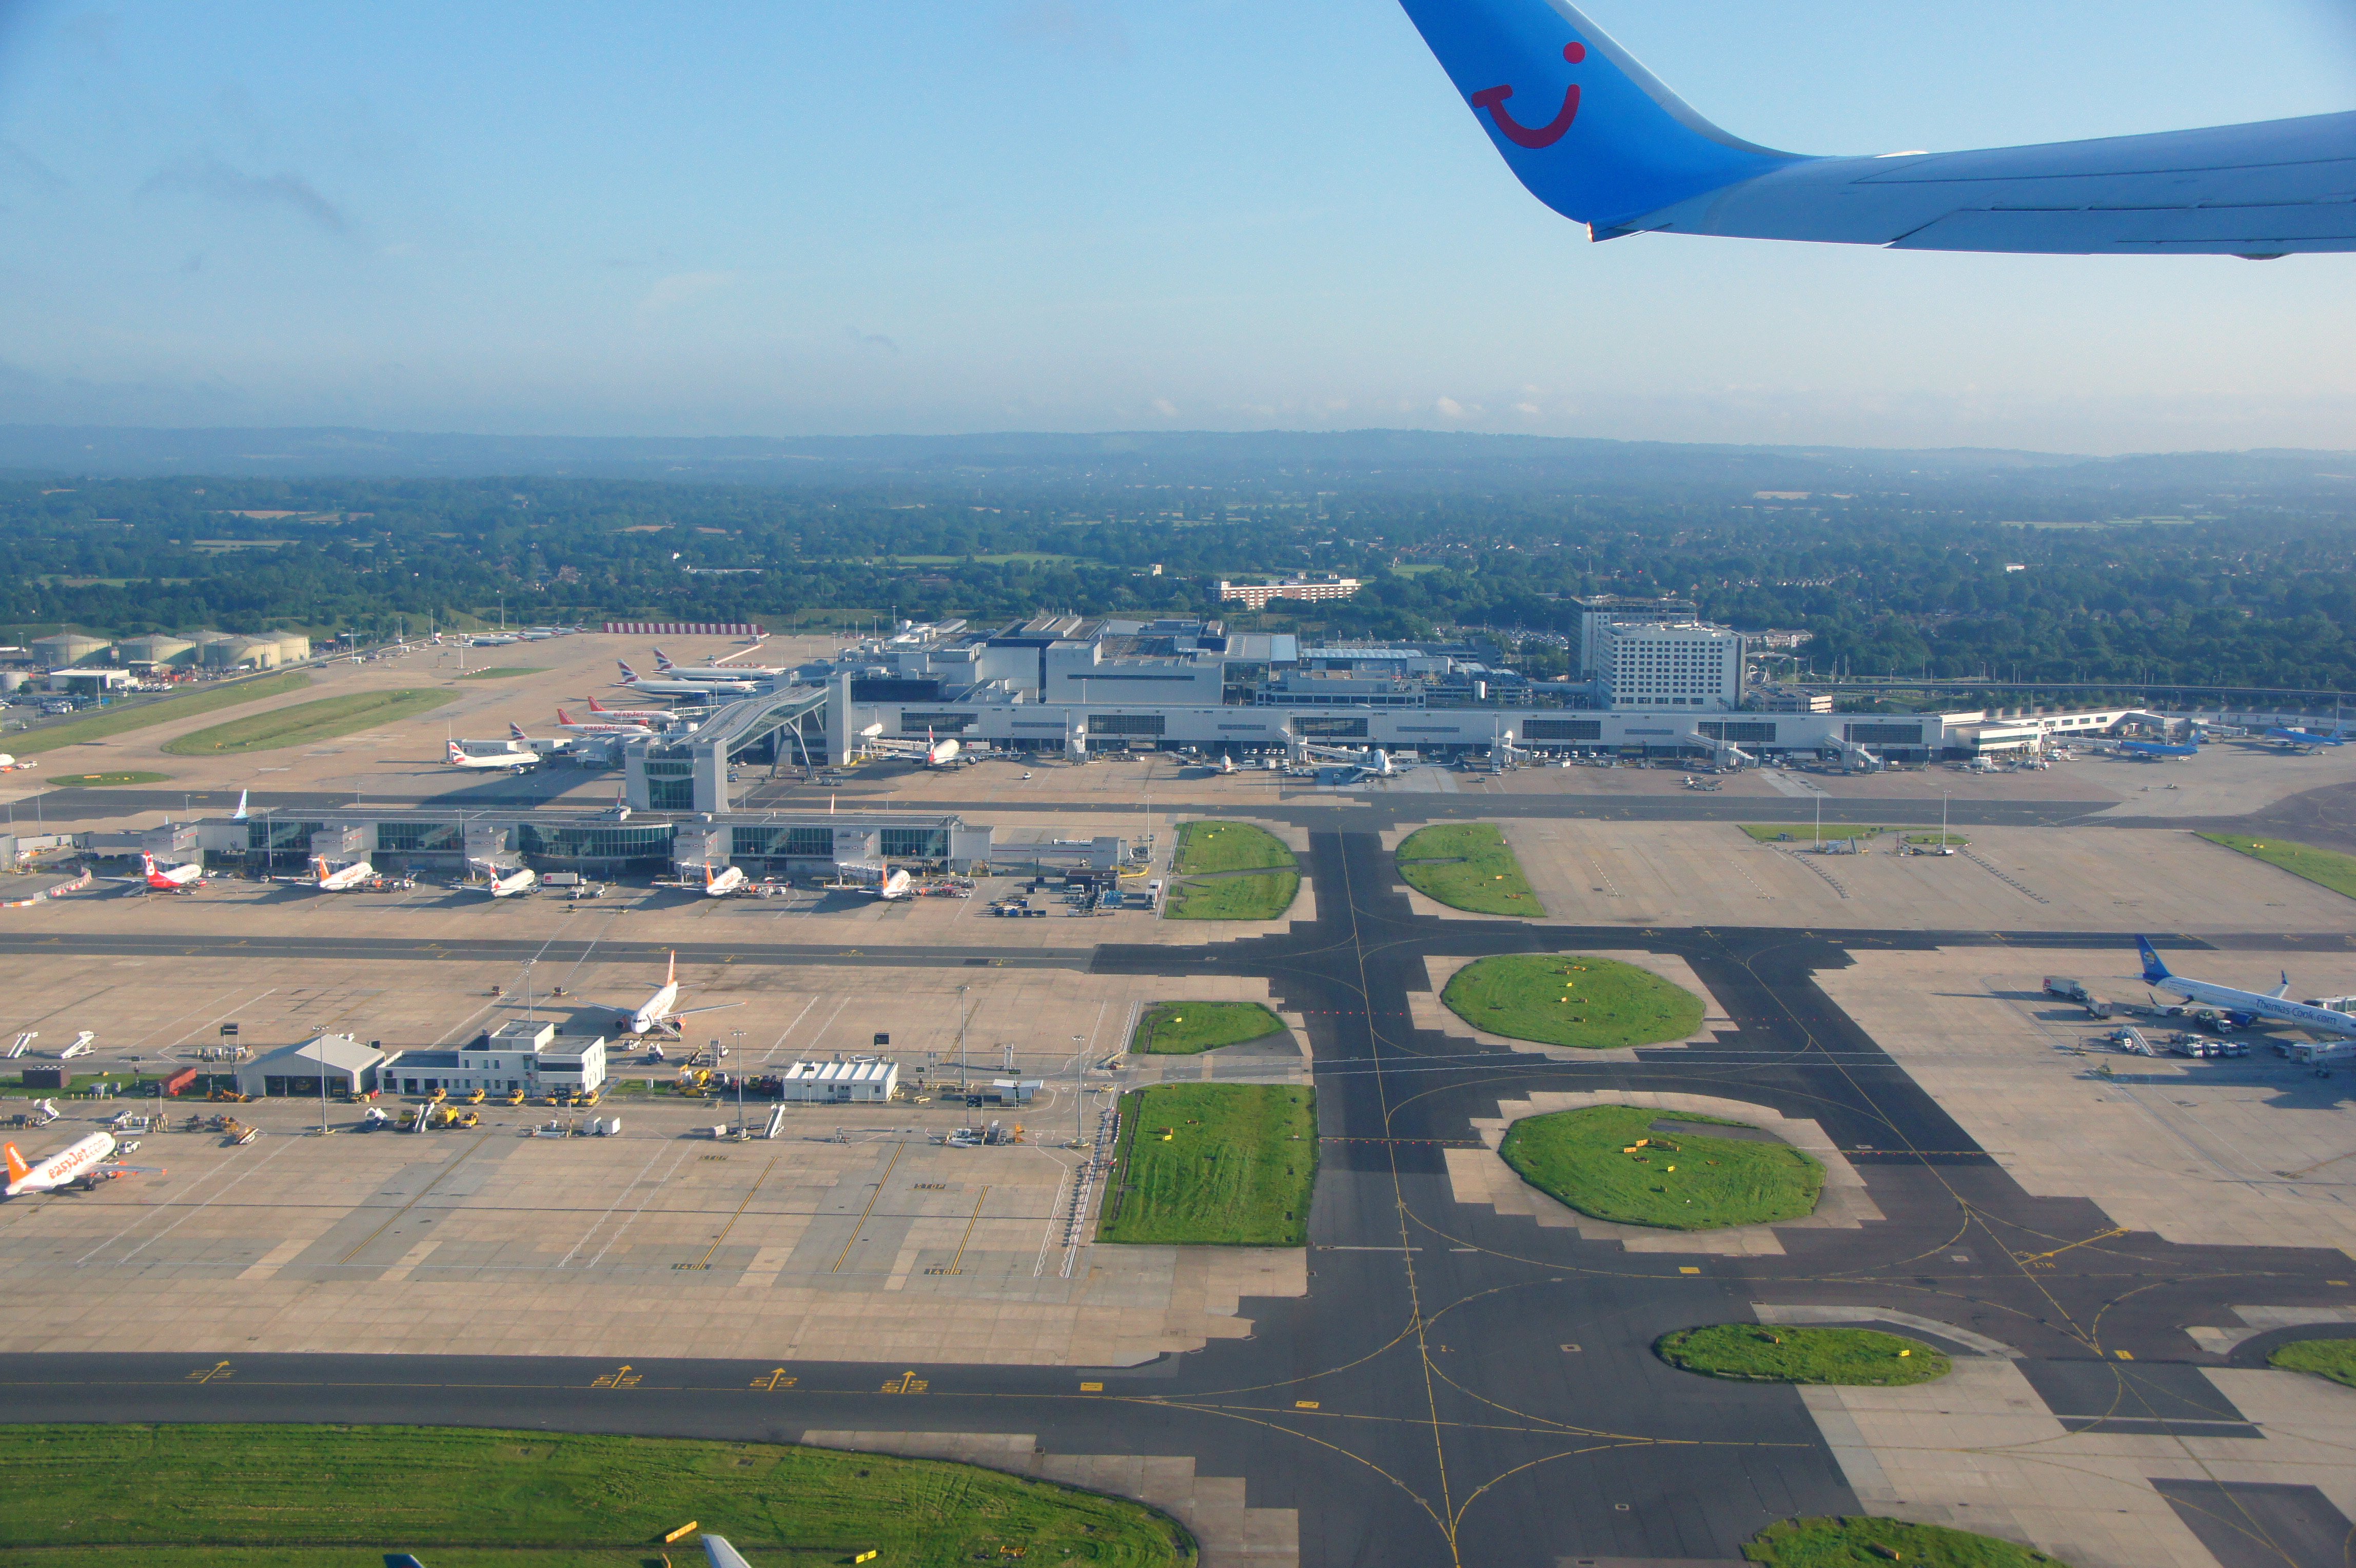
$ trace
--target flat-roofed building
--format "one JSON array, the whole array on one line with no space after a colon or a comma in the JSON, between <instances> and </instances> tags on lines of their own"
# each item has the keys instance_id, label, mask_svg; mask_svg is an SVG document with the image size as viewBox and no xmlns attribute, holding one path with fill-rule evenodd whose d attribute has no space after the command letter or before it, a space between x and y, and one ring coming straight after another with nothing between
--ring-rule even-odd
<instances>
[{"instance_id":1,"label":"flat-roofed building","mask_svg":"<svg viewBox=\"0 0 2356 1568\"><path fill-rule=\"evenodd\" d=\"M256 1098L274 1097L317 1098L324 1092L339 1096L358 1096L381 1088L380 1074L401 1053L385 1051L375 1042L360 1042L351 1034L323 1033L306 1041L281 1047L240 1065L236 1071L239 1091Z\"/></svg>"},{"instance_id":2,"label":"flat-roofed building","mask_svg":"<svg viewBox=\"0 0 2356 1568\"><path fill-rule=\"evenodd\" d=\"M898 1070L896 1063L889 1058L865 1058L844 1061L797 1061L789 1067L780 1080L780 1098L788 1102L817 1103L878 1103L891 1101L897 1089Z\"/></svg>"}]
</instances>

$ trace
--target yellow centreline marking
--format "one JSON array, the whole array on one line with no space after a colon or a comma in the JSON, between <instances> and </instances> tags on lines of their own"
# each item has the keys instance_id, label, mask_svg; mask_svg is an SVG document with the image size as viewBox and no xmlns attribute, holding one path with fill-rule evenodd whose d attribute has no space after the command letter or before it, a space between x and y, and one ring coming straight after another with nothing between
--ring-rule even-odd
<instances>
[{"instance_id":1,"label":"yellow centreline marking","mask_svg":"<svg viewBox=\"0 0 2356 1568\"><path fill-rule=\"evenodd\" d=\"M856 1242L893 1172L906 1145L895 1144L894 1153L854 1230L852 1237L849 1240L829 1272L840 1272L852 1247Z\"/></svg>"}]
</instances>

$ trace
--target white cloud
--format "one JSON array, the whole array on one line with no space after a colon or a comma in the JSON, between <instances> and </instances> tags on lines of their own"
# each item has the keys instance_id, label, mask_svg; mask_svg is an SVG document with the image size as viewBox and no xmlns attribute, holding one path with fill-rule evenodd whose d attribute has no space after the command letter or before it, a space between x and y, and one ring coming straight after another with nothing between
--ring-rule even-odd
<instances>
[{"instance_id":1,"label":"white cloud","mask_svg":"<svg viewBox=\"0 0 2356 1568\"><path fill-rule=\"evenodd\" d=\"M656 280L636 307L642 316L664 314L726 288L734 283L738 274L730 271L701 271L669 274Z\"/></svg>"}]
</instances>

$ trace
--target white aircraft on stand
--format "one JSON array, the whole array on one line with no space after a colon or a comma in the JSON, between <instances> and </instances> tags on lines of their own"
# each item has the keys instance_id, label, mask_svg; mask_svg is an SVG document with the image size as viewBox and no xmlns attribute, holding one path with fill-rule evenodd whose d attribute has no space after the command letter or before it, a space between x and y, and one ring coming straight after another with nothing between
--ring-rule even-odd
<instances>
[{"instance_id":1,"label":"white aircraft on stand","mask_svg":"<svg viewBox=\"0 0 2356 1568\"><path fill-rule=\"evenodd\" d=\"M487 770L503 769L519 771L537 767L541 760L538 754L530 752L504 752L477 756L466 753L454 739L447 743L445 767L466 770Z\"/></svg>"},{"instance_id":2,"label":"white aircraft on stand","mask_svg":"<svg viewBox=\"0 0 2356 1568\"><path fill-rule=\"evenodd\" d=\"M912 876L906 869L901 868L893 870L884 876L876 886L866 891L880 899L888 901L903 899L911 897L913 889Z\"/></svg>"},{"instance_id":3,"label":"white aircraft on stand","mask_svg":"<svg viewBox=\"0 0 2356 1568\"><path fill-rule=\"evenodd\" d=\"M615 709L604 706L595 695L587 698L588 711L599 720L625 723L656 724L671 720L680 710Z\"/></svg>"},{"instance_id":4,"label":"white aircraft on stand","mask_svg":"<svg viewBox=\"0 0 2356 1568\"><path fill-rule=\"evenodd\" d=\"M2271 993L2255 993L2181 977L2170 972L2147 937L2137 937L2145 983L2222 1012L2287 1024L2315 1034L2334 1036L2341 1052L2353 1048L2349 1042L2356 1041L2356 1015L2307 1002L2288 1000L2290 983L2285 972L2279 990Z\"/></svg>"},{"instance_id":5,"label":"white aircraft on stand","mask_svg":"<svg viewBox=\"0 0 2356 1568\"><path fill-rule=\"evenodd\" d=\"M59 1153L28 1164L13 1142L4 1145L7 1177L5 1197L76 1189L86 1191L94 1189L98 1183L126 1174L166 1174L162 1168L121 1165L110 1159L117 1151L117 1142L110 1133L101 1132L81 1139Z\"/></svg>"},{"instance_id":6,"label":"white aircraft on stand","mask_svg":"<svg viewBox=\"0 0 2356 1568\"><path fill-rule=\"evenodd\" d=\"M331 869L326 857L314 857L312 884L317 891L337 893L365 890L377 880L377 875L371 864L365 858L355 861L340 868Z\"/></svg>"},{"instance_id":7,"label":"white aircraft on stand","mask_svg":"<svg viewBox=\"0 0 2356 1568\"><path fill-rule=\"evenodd\" d=\"M504 868L489 862L477 862L489 875L486 883L471 883L467 885L486 891L496 900L531 892L539 883L538 873L529 866Z\"/></svg>"},{"instance_id":8,"label":"white aircraft on stand","mask_svg":"<svg viewBox=\"0 0 2356 1568\"><path fill-rule=\"evenodd\" d=\"M744 679L749 677L772 678L787 672L787 668L722 664L703 666L684 666L676 664L658 647L653 650L659 675L666 679L693 681L724 681Z\"/></svg>"},{"instance_id":9,"label":"white aircraft on stand","mask_svg":"<svg viewBox=\"0 0 2356 1568\"><path fill-rule=\"evenodd\" d=\"M1340 764L1355 769L1361 777L1387 778L1398 776L1402 770L1396 766L1387 750L1380 748L1351 748L1322 746L1298 741L1294 749L1304 759Z\"/></svg>"},{"instance_id":10,"label":"white aircraft on stand","mask_svg":"<svg viewBox=\"0 0 2356 1568\"><path fill-rule=\"evenodd\" d=\"M928 727L925 743L920 747L913 741L881 738L881 725L873 725L862 734L860 741L863 749L884 755L920 760L927 768L952 766L959 757L963 748L958 737L937 738Z\"/></svg>"},{"instance_id":11,"label":"white aircraft on stand","mask_svg":"<svg viewBox=\"0 0 2356 1568\"><path fill-rule=\"evenodd\" d=\"M680 876L674 881L658 882L658 886L671 886L713 897L720 897L751 891L747 876L743 867L734 865L716 868L707 862L681 864ZM700 884L688 875L691 868L700 868L704 875Z\"/></svg>"},{"instance_id":12,"label":"white aircraft on stand","mask_svg":"<svg viewBox=\"0 0 2356 1568\"><path fill-rule=\"evenodd\" d=\"M627 663L616 660L625 678L615 684L652 695L689 696L707 699L718 694L756 695L763 688L762 683L752 680L731 678L720 678L709 680L650 679L638 675Z\"/></svg>"},{"instance_id":13,"label":"white aircraft on stand","mask_svg":"<svg viewBox=\"0 0 2356 1568\"><path fill-rule=\"evenodd\" d=\"M9 754L0 753L0 773L31 768L38 766L37 759L20 759Z\"/></svg>"},{"instance_id":14,"label":"white aircraft on stand","mask_svg":"<svg viewBox=\"0 0 2356 1568\"><path fill-rule=\"evenodd\" d=\"M158 865L151 854L142 854L144 875L138 877L108 877L109 881L144 883L149 890L167 892L190 892L202 886L209 880L200 865L190 863L166 867Z\"/></svg>"},{"instance_id":15,"label":"white aircraft on stand","mask_svg":"<svg viewBox=\"0 0 2356 1568\"><path fill-rule=\"evenodd\" d=\"M665 983L644 1004L634 1011L610 1006L607 1010L627 1018L626 1030L635 1036L661 1032L677 1037L681 1033L678 1021L686 1016L740 1006L740 1002L694 1009L680 1010L675 1007L680 988L676 977L676 952L670 953Z\"/></svg>"},{"instance_id":16,"label":"white aircraft on stand","mask_svg":"<svg viewBox=\"0 0 2356 1568\"><path fill-rule=\"evenodd\" d=\"M559 728L576 734L599 735L651 736L656 733L650 724L635 720L622 719L617 715L584 723L575 721L560 706L555 710Z\"/></svg>"}]
</instances>

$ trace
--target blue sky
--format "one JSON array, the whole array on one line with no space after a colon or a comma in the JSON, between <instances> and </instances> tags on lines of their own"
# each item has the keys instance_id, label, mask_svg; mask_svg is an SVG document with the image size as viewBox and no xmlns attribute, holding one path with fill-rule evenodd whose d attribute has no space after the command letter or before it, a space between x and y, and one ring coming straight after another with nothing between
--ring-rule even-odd
<instances>
[{"instance_id":1,"label":"blue sky","mask_svg":"<svg viewBox=\"0 0 2356 1568\"><path fill-rule=\"evenodd\" d=\"M509 433L766 435L1004 429L1433 427L1671 439L2136 450L2356 444L2356 258L1979 258L1645 236L1595 246L1515 186L1392 0L992 0L737 4L106 4L0 0L0 420L182 424L330 424ZM2356 0L1872 3L1859 0L1592 0L1590 16L1705 113L1741 136L1804 152L1937 149L2160 129L2356 108Z\"/></svg>"}]
</instances>

